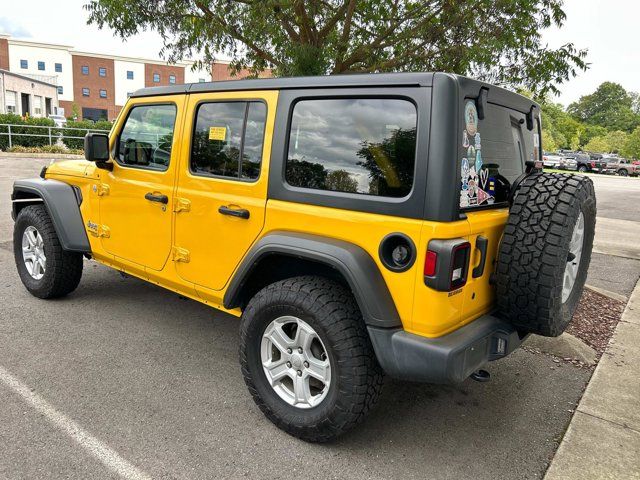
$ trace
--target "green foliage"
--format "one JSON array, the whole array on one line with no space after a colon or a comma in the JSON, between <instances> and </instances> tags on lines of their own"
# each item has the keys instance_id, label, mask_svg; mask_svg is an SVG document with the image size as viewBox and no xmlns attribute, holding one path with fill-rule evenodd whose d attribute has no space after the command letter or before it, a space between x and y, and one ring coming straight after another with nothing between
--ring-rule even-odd
<instances>
[{"instance_id":1,"label":"green foliage","mask_svg":"<svg viewBox=\"0 0 640 480\"><path fill-rule=\"evenodd\" d=\"M157 31L163 39L162 54L170 63L195 54L201 55L201 66L208 65L221 53L232 57L231 67L236 71L246 67L255 75L267 68L273 68L276 75L313 75L329 73L433 70L467 74L499 84L524 86L535 92L555 91L557 85L586 69L585 52L568 43L554 50L542 42L541 32L551 26L562 26L565 18L561 0L522 0L512 1L476 0L273 0L91 0L85 7L89 13L89 23L109 28L124 39L148 29Z\"/></svg>"},{"instance_id":2,"label":"green foliage","mask_svg":"<svg viewBox=\"0 0 640 480\"><path fill-rule=\"evenodd\" d=\"M18 136L12 135L12 145L18 146L31 147L43 146L49 144L48 129L40 128L32 128L16 126L11 126L11 134L28 134L28 136ZM22 125L29 126L33 125L42 126L56 126L52 119L40 118L29 117L25 119L18 115L14 114L0 114L0 124ZM9 146L9 139L8 135L0 135L0 150L6 150ZM5 126L0 126L0 134L8 133L9 127ZM56 129L52 129L52 133L55 142ZM46 135L41 137L33 135Z\"/></svg>"},{"instance_id":3,"label":"green foliage","mask_svg":"<svg viewBox=\"0 0 640 480\"><path fill-rule=\"evenodd\" d=\"M56 144L52 145L46 145L38 147L26 147L18 145L7 149L8 152L25 153L40 153L67 154L82 155L84 150L72 149L67 149L66 147Z\"/></svg>"},{"instance_id":4,"label":"green foliage","mask_svg":"<svg viewBox=\"0 0 640 480\"><path fill-rule=\"evenodd\" d=\"M627 92L621 85L611 82L603 82L593 94L581 97L580 100L569 105L568 112L577 119L591 125L598 125L610 130L618 130L630 132L640 125L640 115L633 110L637 108L637 97Z\"/></svg>"},{"instance_id":5,"label":"green foliage","mask_svg":"<svg viewBox=\"0 0 640 480\"><path fill-rule=\"evenodd\" d=\"M561 147L559 145L554 138L548 130L542 129L542 144L546 152L547 151L555 151Z\"/></svg>"},{"instance_id":6,"label":"green foliage","mask_svg":"<svg viewBox=\"0 0 640 480\"><path fill-rule=\"evenodd\" d=\"M67 128L63 130L63 136L62 141L69 149L84 149L84 137L86 133L84 129L88 129L110 131L113 123L106 121L101 121L95 122L91 120L84 120L80 121L68 121L66 125ZM79 138L68 138L70 137L81 137Z\"/></svg>"},{"instance_id":7,"label":"green foliage","mask_svg":"<svg viewBox=\"0 0 640 480\"><path fill-rule=\"evenodd\" d=\"M604 136L598 136L592 138L584 147L586 151L593 152L606 153L610 153L609 146Z\"/></svg>"},{"instance_id":8,"label":"green foliage","mask_svg":"<svg viewBox=\"0 0 640 480\"><path fill-rule=\"evenodd\" d=\"M628 135L625 143L622 149L621 154L628 158L640 159L640 127L637 127L632 133Z\"/></svg>"}]
</instances>

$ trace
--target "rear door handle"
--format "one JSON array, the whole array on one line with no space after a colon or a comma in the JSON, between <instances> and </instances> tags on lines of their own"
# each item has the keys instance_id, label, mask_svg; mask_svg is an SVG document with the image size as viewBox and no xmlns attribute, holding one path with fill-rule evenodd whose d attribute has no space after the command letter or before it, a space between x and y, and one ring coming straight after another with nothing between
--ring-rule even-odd
<instances>
[{"instance_id":1,"label":"rear door handle","mask_svg":"<svg viewBox=\"0 0 640 480\"><path fill-rule=\"evenodd\" d=\"M144 198L149 201L165 204L165 205L168 204L168 197L167 195L159 194L155 194L151 192L147 192L149 193L146 193Z\"/></svg>"},{"instance_id":2,"label":"rear door handle","mask_svg":"<svg viewBox=\"0 0 640 480\"><path fill-rule=\"evenodd\" d=\"M484 272L486 262L488 245L488 238L481 236L476 237L476 247L480 252L481 255L479 264L474 268L472 274L473 278L477 278L482 276Z\"/></svg>"},{"instance_id":3,"label":"rear door handle","mask_svg":"<svg viewBox=\"0 0 640 480\"><path fill-rule=\"evenodd\" d=\"M220 206L218 210L220 214L232 216L244 219L250 219L250 212L245 209L237 209L231 208L227 206Z\"/></svg>"}]
</instances>

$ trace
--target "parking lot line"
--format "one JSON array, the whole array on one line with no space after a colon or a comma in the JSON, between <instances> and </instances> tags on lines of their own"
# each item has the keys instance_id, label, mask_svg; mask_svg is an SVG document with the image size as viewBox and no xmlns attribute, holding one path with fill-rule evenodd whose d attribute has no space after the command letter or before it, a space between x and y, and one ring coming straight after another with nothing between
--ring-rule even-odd
<instances>
[{"instance_id":1,"label":"parking lot line","mask_svg":"<svg viewBox=\"0 0 640 480\"><path fill-rule=\"evenodd\" d=\"M95 458L112 471L127 480L143 480L152 479L149 475L134 466L103 442L94 437L67 416L57 410L46 401L4 368L0 365L0 382L23 399L28 404L41 414L54 426L65 433Z\"/></svg>"}]
</instances>

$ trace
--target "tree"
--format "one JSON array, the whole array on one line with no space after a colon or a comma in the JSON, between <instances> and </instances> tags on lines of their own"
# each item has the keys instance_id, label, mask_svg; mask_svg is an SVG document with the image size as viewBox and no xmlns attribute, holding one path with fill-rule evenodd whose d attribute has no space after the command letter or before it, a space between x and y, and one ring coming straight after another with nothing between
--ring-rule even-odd
<instances>
[{"instance_id":1,"label":"tree","mask_svg":"<svg viewBox=\"0 0 640 480\"><path fill-rule=\"evenodd\" d=\"M612 131L607 133L605 139L609 150L608 151L612 153L620 153L624 147L627 141L628 133L621 131Z\"/></svg>"},{"instance_id":2,"label":"tree","mask_svg":"<svg viewBox=\"0 0 640 480\"><path fill-rule=\"evenodd\" d=\"M593 94L582 96L580 100L569 105L568 112L577 119L588 124L601 126L611 130L621 130L629 133L640 124L640 115L634 112L634 97L627 92L621 85L611 82L603 82Z\"/></svg>"},{"instance_id":3,"label":"tree","mask_svg":"<svg viewBox=\"0 0 640 480\"><path fill-rule=\"evenodd\" d=\"M609 144L604 136L598 136L593 138L585 145L584 149L589 152L606 153L610 152L609 148Z\"/></svg>"},{"instance_id":4,"label":"tree","mask_svg":"<svg viewBox=\"0 0 640 480\"><path fill-rule=\"evenodd\" d=\"M630 134L628 136L624 146L621 152L623 156L630 158L640 159L640 127L638 127Z\"/></svg>"},{"instance_id":5,"label":"tree","mask_svg":"<svg viewBox=\"0 0 640 480\"><path fill-rule=\"evenodd\" d=\"M356 179L351 177L347 171L343 170L336 170L328 173L326 177L325 188L328 190L343 192L357 193L358 189L358 183Z\"/></svg>"},{"instance_id":6,"label":"tree","mask_svg":"<svg viewBox=\"0 0 640 480\"><path fill-rule=\"evenodd\" d=\"M219 54L231 56L231 69L248 68L254 74L271 67L275 74L288 76L329 73L439 70L472 75L503 85L522 85L535 92L557 91L555 85L575 76L577 71L586 69L585 52L568 43L554 50L542 43L541 31L553 25L561 27L566 17L560 0L519 0L498 2L492 0L142 0L91 0L85 7L89 13L88 22L111 29L124 39L148 28L157 31L163 39L162 55L171 63L188 56L198 56L201 65L207 65Z\"/></svg>"}]
</instances>

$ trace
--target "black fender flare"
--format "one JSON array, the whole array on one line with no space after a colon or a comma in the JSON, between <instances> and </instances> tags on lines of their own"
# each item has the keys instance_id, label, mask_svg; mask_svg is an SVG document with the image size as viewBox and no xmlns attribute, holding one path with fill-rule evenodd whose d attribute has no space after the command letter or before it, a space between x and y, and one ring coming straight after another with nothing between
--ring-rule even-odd
<instances>
[{"instance_id":1,"label":"black fender flare","mask_svg":"<svg viewBox=\"0 0 640 480\"><path fill-rule=\"evenodd\" d=\"M225 308L231 309L239 306L242 289L261 260L270 255L281 255L313 261L333 268L344 277L354 295L366 324L383 328L401 327L402 324L394 302L379 268L371 256L361 247L345 241L315 235L292 232L276 231L263 236L249 251L236 271L225 293L223 303Z\"/></svg>"},{"instance_id":2,"label":"black fender flare","mask_svg":"<svg viewBox=\"0 0 640 480\"><path fill-rule=\"evenodd\" d=\"M29 204L31 199L41 199L48 211L63 249L69 251L85 253L90 253L91 249L80 210L82 199L79 189L58 180L50 179L33 178L14 181L12 197L12 216L15 221L19 211L25 204Z\"/></svg>"}]
</instances>

